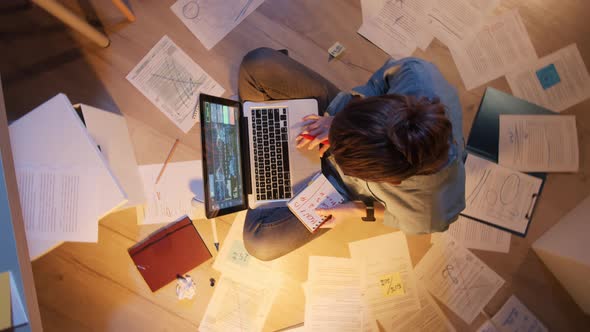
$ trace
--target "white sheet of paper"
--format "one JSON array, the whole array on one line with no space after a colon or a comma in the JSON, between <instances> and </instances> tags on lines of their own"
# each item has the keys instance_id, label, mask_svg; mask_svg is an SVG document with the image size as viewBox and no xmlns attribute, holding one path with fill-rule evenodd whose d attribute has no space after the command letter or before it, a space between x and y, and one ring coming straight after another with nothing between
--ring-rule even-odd
<instances>
[{"instance_id":1,"label":"white sheet of paper","mask_svg":"<svg viewBox=\"0 0 590 332\"><path fill-rule=\"evenodd\" d=\"M537 199L542 180L538 178L501 166L469 153L465 163L466 175L466 207L462 213L467 216L494 224L507 229L522 233L526 231L534 205Z\"/></svg>"},{"instance_id":2,"label":"white sheet of paper","mask_svg":"<svg viewBox=\"0 0 590 332\"><path fill-rule=\"evenodd\" d=\"M94 189L95 184L87 174L92 174L92 169L55 169L36 167L21 167L16 167L16 173L23 216L27 237L32 239L70 241L89 242L97 242L98 234L97 205L90 202L97 202Z\"/></svg>"},{"instance_id":3,"label":"white sheet of paper","mask_svg":"<svg viewBox=\"0 0 590 332\"><path fill-rule=\"evenodd\" d=\"M491 17L477 34L473 40L456 45L450 49L454 61L467 90L469 90L502 76L514 69L524 67L538 59L537 55L517 9L513 9L498 16Z\"/></svg>"},{"instance_id":4,"label":"white sheet of paper","mask_svg":"<svg viewBox=\"0 0 590 332\"><path fill-rule=\"evenodd\" d=\"M459 316L470 325L504 283L503 279L475 255L463 247L455 240L445 234L431 248L417 265L415 271L418 281L424 284L427 290Z\"/></svg>"},{"instance_id":5,"label":"white sheet of paper","mask_svg":"<svg viewBox=\"0 0 590 332\"><path fill-rule=\"evenodd\" d=\"M401 324L397 327L396 331L403 332L455 332L456 330L428 292L423 286L418 285L418 292L420 300L421 308L420 310L401 320Z\"/></svg>"},{"instance_id":6,"label":"white sheet of paper","mask_svg":"<svg viewBox=\"0 0 590 332\"><path fill-rule=\"evenodd\" d=\"M348 243L352 258L359 261L361 265L361 289L364 295L364 300L380 324L386 329L392 329L396 318L402 313L406 313L418 310L420 306L415 275L413 270L405 235L401 232L395 232L359 241ZM399 273L403 284L404 294L388 296L384 295L381 284L381 278L392 273Z\"/></svg>"},{"instance_id":7,"label":"white sheet of paper","mask_svg":"<svg viewBox=\"0 0 590 332\"><path fill-rule=\"evenodd\" d=\"M226 91L167 36L163 36L159 41L127 76L127 80L134 86L147 98L165 115L186 134L200 118L198 110L198 97L200 93L204 93L216 96L220 96Z\"/></svg>"},{"instance_id":8,"label":"white sheet of paper","mask_svg":"<svg viewBox=\"0 0 590 332\"><path fill-rule=\"evenodd\" d=\"M377 14L378 14L379 10L389 1L387 0L362 0L360 1L361 5L362 19L363 22L367 21Z\"/></svg>"},{"instance_id":9,"label":"white sheet of paper","mask_svg":"<svg viewBox=\"0 0 590 332\"><path fill-rule=\"evenodd\" d=\"M179 0L171 6L171 9L176 15L205 47L208 51L212 48L250 14L262 4L265 0L226 0L222 1L216 0Z\"/></svg>"},{"instance_id":10,"label":"white sheet of paper","mask_svg":"<svg viewBox=\"0 0 590 332\"><path fill-rule=\"evenodd\" d=\"M486 18L500 2L499 0L436 0L431 10L428 14L428 30L438 39L450 48L456 48L456 46L471 40L484 24Z\"/></svg>"},{"instance_id":11,"label":"white sheet of paper","mask_svg":"<svg viewBox=\"0 0 590 332\"><path fill-rule=\"evenodd\" d=\"M579 168L579 151L575 115L500 115L499 154L498 161L500 165L513 169L526 172L576 172Z\"/></svg>"},{"instance_id":12,"label":"white sheet of paper","mask_svg":"<svg viewBox=\"0 0 590 332\"><path fill-rule=\"evenodd\" d=\"M243 230L245 221L246 211L240 211L237 215L225 239L220 239L221 243L220 250L213 264L213 268L220 272L224 275L229 276L235 279L248 279L261 281L268 279L275 279L280 273L275 271L275 267L277 260L269 261L262 261L250 255L244 247L243 236Z\"/></svg>"},{"instance_id":13,"label":"white sheet of paper","mask_svg":"<svg viewBox=\"0 0 590 332\"><path fill-rule=\"evenodd\" d=\"M144 208L144 219L141 224L168 223L174 221L187 214L191 219L198 219L205 218L204 210L197 210L191 204L192 197L203 198L202 164L200 160L169 163L168 164L158 184L154 184L163 164L159 164L143 165L139 166L139 172L143 182L144 190L147 202Z\"/></svg>"},{"instance_id":14,"label":"white sheet of paper","mask_svg":"<svg viewBox=\"0 0 590 332\"><path fill-rule=\"evenodd\" d=\"M206 310L198 330L203 332L238 331L262 331L264 324L269 313L275 298L280 288L280 280L278 279L272 282L262 282L249 280L235 279L222 275L215 286L215 290Z\"/></svg>"},{"instance_id":15,"label":"white sheet of paper","mask_svg":"<svg viewBox=\"0 0 590 332\"><path fill-rule=\"evenodd\" d=\"M492 318L492 320L497 327L503 332L516 332L520 331L535 332L547 332L548 330L528 308L513 295L512 295L497 313Z\"/></svg>"},{"instance_id":16,"label":"white sheet of paper","mask_svg":"<svg viewBox=\"0 0 590 332\"><path fill-rule=\"evenodd\" d=\"M503 332L498 329L494 325L490 320L487 320L480 326L476 332Z\"/></svg>"},{"instance_id":17,"label":"white sheet of paper","mask_svg":"<svg viewBox=\"0 0 590 332\"><path fill-rule=\"evenodd\" d=\"M425 50L432 40L432 36L426 29L426 14L430 9L433 0L401 0L399 1L389 1L385 2L384 6L369 19L364 21L357 32L363 36L390 55L395 58L401 58L409 56L414 52L417 46Z\"/></svg>"},{"instance_id":18,"label":"white sheet of paper","mask_svg":"<svg viewBox=\"0 0 590 332\"><path fill-rule=\"evenodd\" d=\"M448 233L451 236L466 248L497 252L508 253L510 248L511 234L509 233L463 216L459 216L458 220L451 224L448 230L444 233ZM431 242L433 243L437 241L443 233L433 233L431 235Z\"/></svg>"},{"instance_id":19,"label":"white sheet of paper","mask_svg":"<svg viewBox=\"0 0 590 332\"><path fill-rule=\"evenodd\" d=\"M560 112L590 97L590 76L578 49L574 43L568 46L542 58L532 65L507 74L506 78L514 96L521 98L554 111Z\"/></svg>"}]
</instances>

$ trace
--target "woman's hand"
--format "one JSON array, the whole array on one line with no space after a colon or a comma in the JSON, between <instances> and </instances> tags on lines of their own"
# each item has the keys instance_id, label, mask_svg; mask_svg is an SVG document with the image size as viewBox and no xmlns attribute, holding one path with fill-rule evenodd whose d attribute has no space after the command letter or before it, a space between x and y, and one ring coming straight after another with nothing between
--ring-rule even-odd
<instances>
[{"instance_id":1,"label":"woman's hand","mask_svg":"<svg viewBox=\"0 0 590 332\"><path fill-rule=\"evenodd\" d=\"M334 117L328 115L324 116L314 115L308 115L303 118L304 124L304 131L299 134L296 139L297 148L304 148L306 145L310 151L322 144L322 146L319 151L321 157L329 149L330 145L328 141L329 132L333 118Z\"/></svg>"},{"instance_id":2,"label":"woman's hand","mask_svg":"<svg viewBox=\"0 0 590 332\"><path fill-rule=\"evenodd\" d=\"M320 228L332 228L347 218L352 219L359 219L365 216L365 207L364 203L360 202L350 202L340 204L328 209L316 209L316 211L319 215L326 216L331 216L331 218L324 223Z\"/></svg>"}]
</instances>

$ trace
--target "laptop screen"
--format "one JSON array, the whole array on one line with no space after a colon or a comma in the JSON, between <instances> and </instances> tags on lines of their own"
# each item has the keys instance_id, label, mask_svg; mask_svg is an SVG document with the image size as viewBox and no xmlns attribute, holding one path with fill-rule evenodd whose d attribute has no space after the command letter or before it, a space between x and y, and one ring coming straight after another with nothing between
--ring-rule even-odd
<instances>
[{"instance_id":1,"label":"laptop screen","mask_svg":"<svg viewBox=\"0 0 590 332\"><path fill-rule=\"evenodd\" d=\"M201 95L201 133L203 150L203 166L205 190L205 207L207 218L211 218L247 209L247 197L245 193L242 163L241 158L242 154L240 142L240 121L241 117L239 103L209 96Z\"/></svg>"}]
</instances>

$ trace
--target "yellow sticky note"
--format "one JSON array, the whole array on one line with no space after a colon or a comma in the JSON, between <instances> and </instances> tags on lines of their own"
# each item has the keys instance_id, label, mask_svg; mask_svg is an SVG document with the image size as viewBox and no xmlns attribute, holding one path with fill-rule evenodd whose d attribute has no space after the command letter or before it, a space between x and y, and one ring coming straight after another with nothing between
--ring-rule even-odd
<instances>
[{"instance_id":1,"label":"yellow sticky note","mask_svg":"<svg viewBox=\"0 0 590 332\"><path fill-rule=\"evenodd\" d=\"M11 295L10 274L9 272L5 272L0 274L0 330L3 330L12 327L11 308Z\"/></svg>"},{"instance_id":2,"label":"yellow sticky note","mask_svg":"<svg viewBox=\"0 0 590 332\"><path fill-rule=\"evenodd\" d=\"M382 276L379 280L380 287L384 296L392 296L401 295L405 294L405 290L403 282L401 276L399 272L396 272Z\"/></svg>"}]
</instances>

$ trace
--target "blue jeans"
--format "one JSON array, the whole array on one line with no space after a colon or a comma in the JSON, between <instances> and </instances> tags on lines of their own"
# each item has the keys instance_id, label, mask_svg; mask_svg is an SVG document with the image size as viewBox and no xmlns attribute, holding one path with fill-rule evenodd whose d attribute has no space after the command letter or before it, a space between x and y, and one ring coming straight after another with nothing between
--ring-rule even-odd
<instances>
[{"instance_id":1,"label":"blue jeans","mask_svg":"<svg viewBox=\"0 0 590 332\"><path fill-rule=\"evenodd\" d=\"M320 75L281 52L268 48L259 48L250 52L244 57L239 70L238 88L240 101L260 101L286 99L297 99L312 98L317 100L320 114L324 112L333 98L339 93L339 89ZM294 250L325 233L329 229L318 229L313 235L307 229L287 207L247 210L243 236L246 250L253 256L263 260L271 260L282 256ZM344 187L337 172L323 159L322 164L322 172L333 183L339 183L340 188ZM348 193L340 192L346 197L350 197Z\"/></svg>"}]
</instances>

